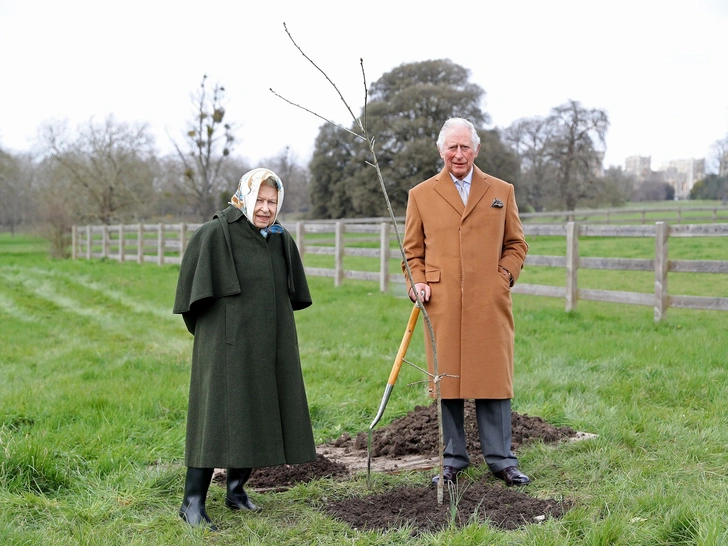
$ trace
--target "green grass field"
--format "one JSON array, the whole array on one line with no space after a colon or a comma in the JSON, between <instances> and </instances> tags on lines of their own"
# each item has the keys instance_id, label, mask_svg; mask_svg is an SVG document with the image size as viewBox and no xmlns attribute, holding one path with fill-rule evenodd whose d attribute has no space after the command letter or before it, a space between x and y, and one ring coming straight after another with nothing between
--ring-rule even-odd
<instances>
[{"instance_id":1,"label":"green grass field","mask_svg":"<svg viewBox=\"0 0 728 546\"><path fill-rule=\"evenodd\" d=\"M279 493L251 494L263 513L233 513L223 507L224 489L212 486L207 511L222 529L217 533L187 527L177 516L183 485L184 430L192 339L179 317L170 314L179 266L93 261L54 261L47 257L45 242L29 236L0 236L0 545L358 544L637 545L728 545L728 312L670 309L662 323L654 324L651 308L581 301L576 312L566 314L563 300L513 295L517 333L515 410L598 435L596 439L561 445L529 445L519 452L522 467L534 481L525 491L536 497L570 499L575 507L563 518L505 533L481 524L412 539L406 530L380 534L354 530L324 515L316 507L329 500L368 492L364 475L342 484L324 480ZM297 314L302 361L317 443L366 429L374 416L411 308L409 301L379 292L376 283L349 281L336 290L331 278L309 278L315 305ZM386 423L428 400L420 384L421 373L405 365L382 422ZM685 294L728 296L728 275L692 275L669 282L684 283ZM726 260L728 240L681 240L673 255ZM649 242L594 240L593 255L641 256L651 250ZM375 477L373 488L378 490L402 483L428 484L430 472ZM523 282L559 283L564 273L524 269ZM529 241L534 254L558 254L559 241L546 238ZM421 328L417 329L407 359L425 364ZM592 272L614 278L584 280L593 283L632 283L617 272Z\"/></svg>"}]
</instances>

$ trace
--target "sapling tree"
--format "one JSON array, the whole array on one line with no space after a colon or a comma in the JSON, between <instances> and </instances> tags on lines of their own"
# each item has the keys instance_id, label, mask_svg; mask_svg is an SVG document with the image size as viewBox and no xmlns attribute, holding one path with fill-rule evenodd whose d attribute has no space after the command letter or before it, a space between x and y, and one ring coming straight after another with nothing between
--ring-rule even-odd
<instances>
[{"instance_id":1,"label":"sapling tree","mask_svg":"<svg viewBox=\"0 0 728 546\"><path fill-rule=\"evenodd\" d=\"M398 226L377 157L376 150L376 138L370 134L367 124L367 110L368 94L366 76L363 59L360 59L364 92L364 99L363 116L357 117L353 112L349 104L343 96L336 85L329 77L302 49L293 38L284 22L284 29L293 44L309 63L322 74L335 91L354 121L354 129L348 129L339 125L316 112L283 97L271 89L272 93L291 105L302 109L323 120L328 124L345 132L352 137L366 143L369 158L364 161L375 171L392 224L405 269L409 287L415 286L411 270L408 264ZM439 505L443 503L443 450L444 446L443 435L440 382L443 376L439 376L437 350L431 321L422 301L421 294L414 290L417 304L421 310L431 344L433 356L433 374L429 374L434 385L438 420L439 448L439 478L437 486L437 499Z\"/></svg>"}]
</instances>

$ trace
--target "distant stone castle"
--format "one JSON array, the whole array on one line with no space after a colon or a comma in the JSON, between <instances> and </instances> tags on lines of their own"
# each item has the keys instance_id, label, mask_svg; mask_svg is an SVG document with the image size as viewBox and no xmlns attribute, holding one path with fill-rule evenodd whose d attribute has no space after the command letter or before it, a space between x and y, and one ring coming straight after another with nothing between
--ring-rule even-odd
<instances>
[{"instance_id":1,"label":"distant stone castle","mask_svg":"<svg viewBox=\"0 0 728 546\"><path fill-rule=\"evenodd\" d=\"M632 156L625 159L625 172L634 176L638 182L643 182L649 179L665 182L675 189L675 199L688 199L695 183L705 177L705 159L681 159L664 162L659 170L653 171L651 167L651 156Z\"/></svg>"}]
</instances>

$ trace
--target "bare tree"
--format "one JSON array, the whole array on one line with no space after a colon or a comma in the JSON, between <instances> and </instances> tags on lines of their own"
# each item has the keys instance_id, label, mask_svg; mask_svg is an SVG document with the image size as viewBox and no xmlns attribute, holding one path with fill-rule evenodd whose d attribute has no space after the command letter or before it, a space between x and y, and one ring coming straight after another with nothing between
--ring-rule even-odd
<instances>
[{"instance_id":1,"label":"bare tree","mask_svg":"<svg viewBox=\"0 0 728 546\"><path fill-rule=\"evenodd\" d=\"M519 156L521 163L521 175L516 191L519 201L519 206L524 205L538 211L548 208L573 210L580 201L596 203L602 195L610 202L615 196L597 186L606 182L601 175L601 162L605 145L605 138L609 123L606 113L601 110L583 108L578 101L572 100L553 109L547 118L537 117L519 119L504 131L505 139Z\"/></svg>"},{"instance_id":2,"label":"bare tree","mask_svg":"<svg viewBox=\"0 0 728 546\"><path fill-rule=\"evenodd\" d=\"M33 173L31 157L27 156L17 156L0 150L0 225L7 226L12 236L16 230L26 219L31 210L31 189Z\"/></svg>"},{"instance_id":3,"label":"bare tree","mask_svg":"<svg viewBox=\"0 0 728 546\"><path fill-rule=\"evenodd\" d=\"M599 183L590 185L585 203L589 206L597 207L602 204L608 204L613 207L623 206L629 200L634 190L635 182L635 177L628 173L618 166L612 166L605 170L604 176L599 179Z\"/></svg>"},{"instance_id":4,"label":"bare tree","mask_svg":"<svg viewBox=\"0 0 728 546\"><path fill-rule=\"evenodd\" d=\"M156 209L159 214L196 222L201 218L197 205L184 184L179 182L185 179L184 174L186 167L177 154L166 156L160 159L160 172L155 182L156 202ZM234 193L242 174L250 170L246 161L238 156L230 155L221 166L218 175L215 192L211 196L214 212L224 208ZM206 221L212 218L212 213L201 220Z\"/></svg>"},{"instance_id":5,"label":"bare tree","mask_svg":"<svg viewBox=\"0 0 728 546\"><path fill-rule=\"evenodd\" d=\"M199 90L193 97L194 112L185 136L186 152L173 140L176 151L184 166L181 181L182 186L188 193L195 210L201 220L207 221L217 209L217 196L222 189L220 173L223 163L230 154L235 139L232 126L224 121L226 111L224 101L225 88L217 83L209 91L207 81L207 75L203 75Z\"/></svg>"},{"instance_id":6,"label":"bare tree","mask_svg":"<svg viewBox=\"0 0 728 546\"><path fill-rule=\"evenodd\" d=\"M298 162L297 156L293 153L289 147L285 147L278 155L265 161L265 164L278 174L284 182L286 188L282 214L300 213L305 214L310 210L309 187L310 176L308 170Z\"/></svg>"},{"instance_id":7,"label":"bare tree","mask_svg":"<svg viewBox=\"0 0 728 546\"><path fill-rule=\"evenodd\" d=\"M593 183L598 176L605 139L609 123L606 113L602 110L585 108L577 101L571 100L566 103L554 108L547 121L552 133L549 154L558 166L557 177L557 190L562 205L567 210L574 210L580 199L588 195L588 186Z\"/></svg>"},{"instance_id":8,"label":"bare tree","mask_svg":"<svg viewBox=\"0 0 728 546\"><path fill-rule=\"evenodd\" d=\"M87 125L80 127L76 136L69 132L65 123L46 124L41 130L40 139L47 155L65 169L70 181L69 189L74 197L74 214L78 219L96 220L109 225L113 219L135 215L140 207L144 206L153 190L154 171L153 164L155 157L152 140L146 125L132 125L117 122L110 115L102 124L96 124L91 119Z\"/></svg>"},{"instance_id":9,"label":"bare tree","mask_svg":"<svg viewBox=\"0 0 728 546\"><path fill-rule=\"evenodd\" d=\"M555 166L550 160L547 151L552 135L548 121L540 116L532 118L524 118L517 120L504 131L504 138L511 146L521 160L521 175L516 190L516 194L519 199L519 208L531 207L534 211L542 211L545 207L547 196L552 193L555 177Z\"/></svg>"},{"instance_id":10,"label":"bare tree","mask_svg":"<svg viewBox=\"0 0 728 546\"><path fill-rule=\"evenodd\" d=\"M34 189L36 196L38 224L39 232L50 242L50 255L56 258L66 258L70 256L71 232L71 227L78 219L79 204L72 175L70 171L52 157L47 157L39 162L36 167L36 176L38 184ZM47 196L54 196L50 200Z\"/></svg>"},{"instance_id":11,"label":"bare tree","mask_svg":"<svg viewBox=\"0 0 728 546\"><path fill-rule=\"evenodd\" d=\"M725 137L714 142L711 148L713 152L713 164L719 176L723 176L728 175L728 135Z\"/></svg>"},{"instance_id":12,"label":"bare tree","mask_svg":"<svg viewBox=\"0 0 728 546\"><path fill-rule=\"evenodd\" d=\"M232 196L236 191L241 178L244 174L252 169L247 160L239 156L230 155L226 160L221 167L219 175L220 180L216 210L224 209L229 203ZM286 199L288 190L286 185Z\"/></svg>"}]
</instances>

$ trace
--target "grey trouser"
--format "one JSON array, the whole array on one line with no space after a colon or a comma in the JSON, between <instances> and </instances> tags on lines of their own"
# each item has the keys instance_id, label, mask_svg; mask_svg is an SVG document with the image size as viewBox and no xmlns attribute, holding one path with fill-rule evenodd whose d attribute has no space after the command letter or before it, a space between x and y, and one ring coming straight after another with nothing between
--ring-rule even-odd
<instances>
[{"instance_id":1,"label":"grey trouser","mask_svg":"<svg viewBox=\"0 0 728 546\"><path fill-rule=\"evenodd\" d=\"M476 415L482 452L491 472L497 472L507 467L518 466L518 459L511 450L511 399L477 399L476 404ZM466 439L464 429L464 399L442 399L443 430L445 447L444 454L444 465L460 469L467 467L470 461L467 451Z\"/></svg>"}]
</instances>

